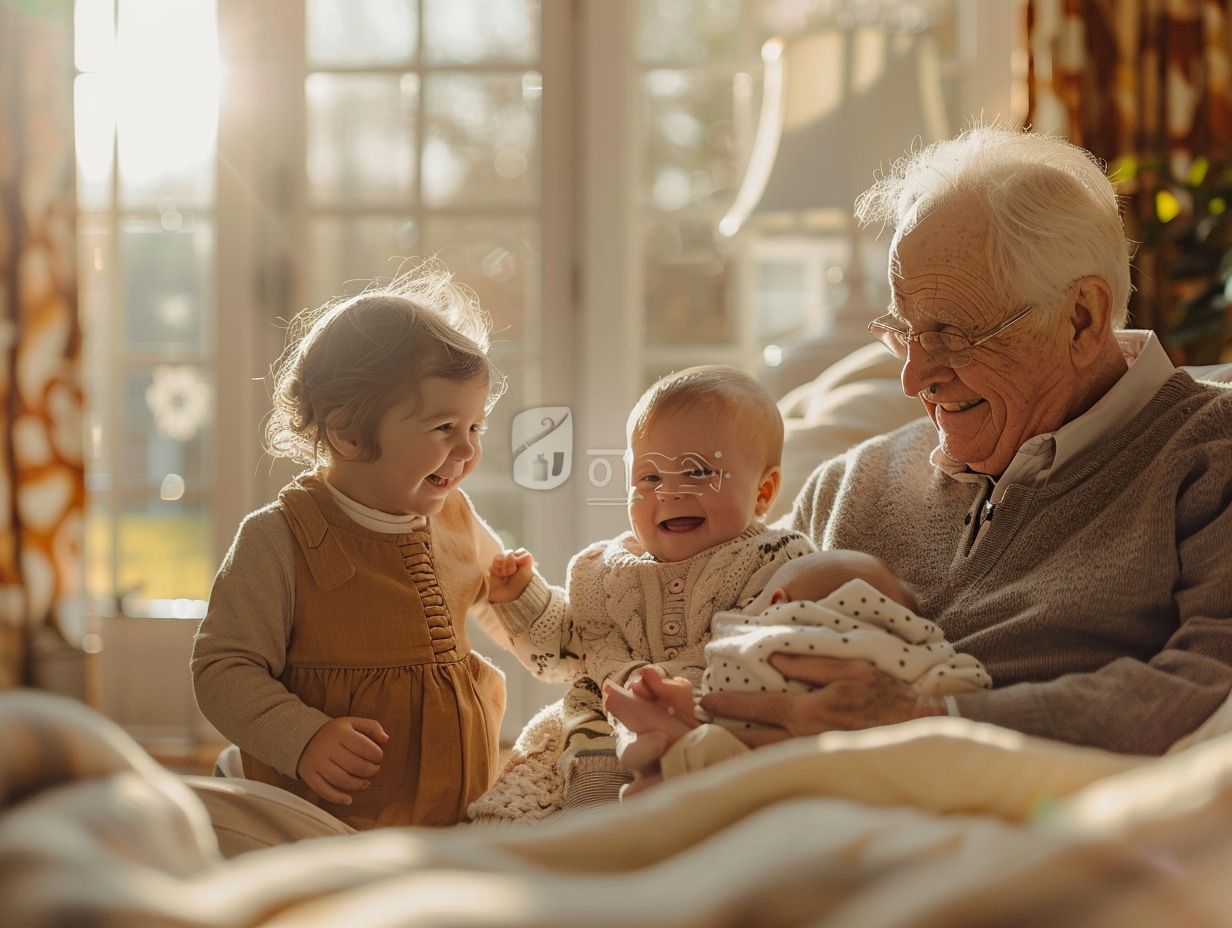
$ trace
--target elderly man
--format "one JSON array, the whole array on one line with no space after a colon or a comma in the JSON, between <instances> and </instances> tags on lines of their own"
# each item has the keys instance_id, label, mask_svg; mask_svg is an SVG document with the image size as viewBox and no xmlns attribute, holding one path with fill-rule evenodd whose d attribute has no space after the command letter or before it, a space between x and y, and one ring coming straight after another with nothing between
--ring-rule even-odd
<instances>
[{"instance_id":1,"label":"elderly man","mask_svg":"<svg viewBox=\"0 0 1232 928\"><path fill-rule=\"evenodd\" d=\"M740 734L748 745L830 730L851 730L948 713L1054 739L1130 753L1161 753L1214 712L1232 686L1232 388L1196 382L1173 367L1152 332L1126 330L1130 256L1112 186L1088 154L1062 139L980 126L907 156L856 203L861 221L892 225L889 312L872 323L870 331L902 360L902 390L919 397L929 415L819 466L796 500L790 523L825 548L850 548L878 555L918 591L919 613L935 621L957 649L978 658L993 677L993 690L933 699L861 662L779 654L770 660L784 675L820 686L809 694L710 694L701 704L712 713L777 727Z\"/></svg>"}]
</instances>

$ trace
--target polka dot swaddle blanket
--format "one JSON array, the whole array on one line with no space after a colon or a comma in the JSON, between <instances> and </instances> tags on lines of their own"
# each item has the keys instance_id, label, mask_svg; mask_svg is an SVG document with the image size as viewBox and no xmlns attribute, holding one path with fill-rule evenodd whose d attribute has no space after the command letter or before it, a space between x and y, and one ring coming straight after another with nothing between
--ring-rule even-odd
<instances>
[{"instance_id":1,"label":"polka dot swaddle blanket","mask_svg":"<svg viewBox=\"0 0 1232 928\"><path fill-rule=\"evenodd\" d=\"M779 603L754 616L735 611L717 612L712 623L712 639L706 646L707 667L701 680L701 692L754 692L801 693L813 690L814 686L786 678L768 663L772 654L780 652L867 661L880 670L915 686L923 696L945 696L991 687L991 679L977 658L956 652L934 623L922 618L862 580L851 580L822 600ZM729 728L753 727L742 721L714 719Z\"/></svg>"}]
</instances>

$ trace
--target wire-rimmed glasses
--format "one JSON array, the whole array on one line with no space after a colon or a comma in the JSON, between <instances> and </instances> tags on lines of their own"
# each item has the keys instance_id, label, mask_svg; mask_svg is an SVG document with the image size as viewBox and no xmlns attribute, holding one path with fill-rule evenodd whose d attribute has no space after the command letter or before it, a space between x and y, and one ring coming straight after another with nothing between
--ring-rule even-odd
<instances>
[{"instance_id":1,"label":"wire-rimmed glasses","mask_svg":"<svg viewBox=\"0 0 1232 928\"><path fill-rule=\"evenodd\" d=\"M901 360L907 359L910 342L917 342L935 363L952 368L960 368L970 363L972 350L1004 332L1008 328L1032 312L1036 307L1030 306L1015 315L989 333L976 338L953 332L926 331L915 334L891 324L895 316L888 313L870 322L868 326L869 332Z\"/></svg>"}]
</instances>

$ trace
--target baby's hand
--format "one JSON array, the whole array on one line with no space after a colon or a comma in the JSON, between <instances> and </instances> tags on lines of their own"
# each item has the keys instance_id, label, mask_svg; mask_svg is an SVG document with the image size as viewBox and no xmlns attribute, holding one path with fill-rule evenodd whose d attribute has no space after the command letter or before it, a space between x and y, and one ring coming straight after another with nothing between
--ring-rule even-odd
<instances>
[{"instance_id":1,"label":"baby's hand","mask_svg":"<svg viewBox=\"0 0 1232 928\"><path fill-rule=\"evenodd\" d=\"M377 720L355 717L339 717L331 720L321 727L305 747L297 766L298 776L323 800L344 805L352 804L351 793L368 789L370 778L378 772L383 753L379 745L388 741L389 737Z\"/></svg>"},{"instance_id":2,"label":"baby's hand","mask_svg":"<svg viewBox=\"0 0 1232 928\"><path fill-rule=\"evenodd\" d=\"M630 734L618 738L618 754L621 766L635 778L621 790L622 797L641 791L662 779L660 763L663 754L678 740L699 724L693 714L692 685L685 678L668 678L662 669L653 664L633 673L626 688L610 682L604 688L604 704L607 711L624 725Z\"/></svg>"},{"instance_id":3,"label":"baby's hand","mask_svg":"<svg viewBox=\"0 0 1232 928\"><path fill-rule=\"evenodd\" d=\"M687 730L699 725L694 713L693 687L688 679L681 677L669 677L664 669L658 665L650 664L639 668L632 673L626 682L628 692L642 702L654 707L657 716L665 715L683 724ZM620 719L633 731L640 731L626 720ZM648 713L642 713L642 718L649 718ZM678 734L670 740L677 740ZM678 731L672 726L671 731Z\"/></svg>"},{"instance_id":4,"label":"baby's hand","mask_svg":"<svg viewBox=\"0 0 1232 928\"><path fill-rule=\"evenodd\" d=\"M489 572L489 602L498 604L511 602L517 599L530 583L533 575L533 556L523 548L505 552L494 557Z\"/></svg>"}]
</instances>

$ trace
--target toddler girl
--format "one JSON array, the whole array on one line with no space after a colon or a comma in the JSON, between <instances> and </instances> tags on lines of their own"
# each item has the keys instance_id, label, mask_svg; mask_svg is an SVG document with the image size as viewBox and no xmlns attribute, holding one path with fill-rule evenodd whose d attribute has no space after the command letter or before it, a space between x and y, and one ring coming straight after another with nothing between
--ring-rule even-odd
<instances>
[{"instance_id":1,"label":"toddler girl","mask_svg":"<svg viewBox=\"0 0 1232 928\"><path fill-rule=\"evenodd\" d=\"M477 465L486 415L504 387L487 353L489 321L470 292L456 285L441 264L429 261L389 285L296 317L287 349L273 371L275 405L266 429L266 450L308 466L273 502L244 518L216 578L208 609L195 640L192 663L195 694L203 714L240 749L244 777L284 787L360 829L389 825L455 824L492 780L505 695L503 674L469 647L465 619L473 604L485 628L507 642L486 607L485 569L502 546L457 486Z\"/></svg>"}]
</instances>

